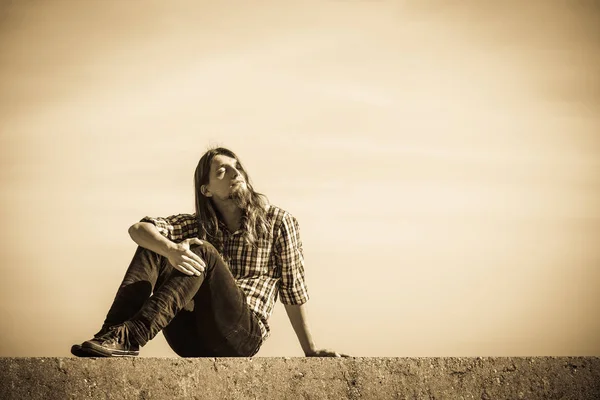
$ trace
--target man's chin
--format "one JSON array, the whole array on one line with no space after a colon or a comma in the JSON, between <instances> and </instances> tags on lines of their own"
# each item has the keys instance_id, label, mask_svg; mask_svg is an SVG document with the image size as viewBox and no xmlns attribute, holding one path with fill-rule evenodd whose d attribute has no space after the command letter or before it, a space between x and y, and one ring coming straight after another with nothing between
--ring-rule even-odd
<instances>
[{"instance_id":1,"label":"man's chin","mask_svg":"<svg viewBox=\"0 0 600 400\"><path fill-rule=\"evenodd\" d=\"M241 185L235 185L232 189L229 199L235 202L236 205L244 210L250 202L250 192L246 189L245 185L239 184Z\"/></svg>"}]
</instances>

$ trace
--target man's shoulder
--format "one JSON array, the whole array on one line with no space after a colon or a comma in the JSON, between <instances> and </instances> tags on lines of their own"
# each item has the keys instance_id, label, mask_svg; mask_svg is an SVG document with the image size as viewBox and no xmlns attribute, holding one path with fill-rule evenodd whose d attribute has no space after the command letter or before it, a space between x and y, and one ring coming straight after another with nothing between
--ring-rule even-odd
<instances>
[{"instance_id":1,"label":"man's shoulder","mask_svg":"<svg viewBox=\"0 0 600 400\"><path fill-rule=\"evenodd\" d=\"M169 223L173 224L177 223L182 224L195 222L196 218L195 214L174 214L164 217L160 217L146 216L140 220L141 222L162 223Z\"/></svg>"},{"instance_id":2,"label":"man's shoulder","mask_svg":"<svg viewBox=\"0 0 600 400\"><path fill-rule=\"evenodd\" d=\"M271 204L270 203L267 207L267 215L271 218L276 220L279 221L285 216L292 216L289 212L282 208L278 206Z\"/></svg>"},{"instance_id":3,"label":"man's shoulder","mask_svg":"<svg viewBox=\"0 0 600 400\"><path fill-rule=\"evenodd\" d=\"M169 219L175 222L182 223L195 223L196 219L196 215L194 214L180 213L182 214L175 214L168 217L168 219Z\"/></svg>"},{"instance_id":4,"label":"man's shoulder","mask_svg":"<svg viewBox=\"0 0 600 400\"><path fill-rule=\"evenodd\" d=\"M267 212L268 217L272 222L276 231L284 224L289 224L294 221L295 221L295 217L288 211L278 206L270 204Z\"/></svg>"}]
</instances>

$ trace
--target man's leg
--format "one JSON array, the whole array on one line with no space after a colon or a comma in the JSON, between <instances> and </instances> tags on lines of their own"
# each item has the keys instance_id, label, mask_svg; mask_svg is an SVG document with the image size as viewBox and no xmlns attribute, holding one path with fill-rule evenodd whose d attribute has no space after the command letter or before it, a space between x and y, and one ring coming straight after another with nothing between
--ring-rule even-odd
<instances>
[{"instance_id":1,"label":"man's leg","mask_svg":"<svg viewBox=\"0 0 600 400\"><path fill-rule=\"evenodd\" d=\"M118 325L129 319L139 311L145 302L150 296L155 286L165 280L168 272L165 263L165 259L159 255L147 249L138 246L118 290L100 331L95 334L93 338L99 338L108 332L110 327ZM79 357L84 357L95 356L98 354L90 353L87 348L77 344L72 346L71 353Z\"/></svg>"},{"instance_id":2,"label":"man's leg","mask_svg":"<svg viewBox=\"0 0 600 400\"><path fill-rule=\"evenodd\" d=\"M108 328L122 323L137 314L150 296L156 285L160 286L160 281L164 281L168 272L165 264L167 260L158 254L142 247L138 246L136 251L108 312L101 330L97 335L105 333Z\"/></svg>"},{"instance_id":3,"label":"man's leg","mask_svg":"<svg viewBox=\"0 0 600 400\"><path fill-rule=\"evenodd\" d=\"M205 338L213 348L218 351L232 354L241 352L253 354L260 344L260 330L257 322L246 304L245 295L237 285L227 266L212 245L206 244L190 248L206 262L205 271L199 276L188 276L169 266L170 270L163 284L157 286L153 295L148 298L138 313L128 320L114 328L112 332L102 338L107 344L92 340L83 345L102 355L131 355L130 348L144 345L155 336L159 331L168 326L178 313L194 298L195 310L213 310L199 315L208 315L207 321L210 328ZM182 338L184 329L173 328L166 333L171 342ZM202 340L201 334L196 340ZM181 347L186 347L183 342Z\"/></svg>"},{"instance_id":4,"label":"man's leg","mask_svg":"<svg viewBox=\"0 0 600 400\"><path fill-rule=\"evenodd\" d=\"M207 357L240 356L247 357L256 354L262 342L261 330L256 317L249 308L246 299L246 294L240 289L227 265L216 251L212 248L192 248L193 251L206 261L208 274L193 299L194 308L192 312L182 311L178 314L174 321L164 328L163 333L172 349L182 357Z\"/></svg>"},{"instance_id":5,"label":"man's leg","mask_svg":"<svg viewBox=\"0 0 600 400\"><path fill-rule=\"evenodd\" d=\"M198 327L196 323L196 317L194 312L186 311L185 309L180 311L172 321L162 331L168 344L175 353L181 357L214 357L217 355L213 352L206 348L205 343L200 339L200 335Z\"/></svg>"}]
</instances>

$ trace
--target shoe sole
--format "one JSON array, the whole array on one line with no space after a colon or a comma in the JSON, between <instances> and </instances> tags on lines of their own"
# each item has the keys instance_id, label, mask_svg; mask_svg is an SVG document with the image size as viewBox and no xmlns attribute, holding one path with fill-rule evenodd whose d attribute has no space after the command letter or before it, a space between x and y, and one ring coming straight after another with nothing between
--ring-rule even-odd
<instances>
[{"instance_id":1,"label":"shoe sole","mask_svg":"<svg viewBox=\"0 0 600 400\"><path fill-rule=\"evenodd\" d=\"M113 350L107 349L94 343L84 342L81 347L86 351L94 356L107 357L113 357L111 356L120 357L134 357L139 355L139 351L131 351Z\"/></svg>"},{"instance_id":2,"label":"shoe sole","mask_svg":"<svg viewBox=\"0 0 600 400\"><path fill-rule=\"evenodd\" d=\"M84 357L82 358L89 357L97 357L96 355L89 352L80 345L76 344L71 347L71 354L77 357Z\"/></svg>"}]
</instances>

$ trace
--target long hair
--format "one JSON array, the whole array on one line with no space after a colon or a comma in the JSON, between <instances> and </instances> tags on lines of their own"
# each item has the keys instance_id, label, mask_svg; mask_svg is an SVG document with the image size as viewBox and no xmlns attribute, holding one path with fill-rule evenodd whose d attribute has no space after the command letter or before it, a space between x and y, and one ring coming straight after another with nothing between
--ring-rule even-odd
<instances>
[{"instance_id":1,"label":"long hair","mask_svg":"<svg viewBox=\"0 0 600 400\"><path fill-rule=\"evenodd\" d=\"M222 243L220 242L219 227L219 211L214 207L213 200L203 195L201 191L201 186L209 183L209 176L211 164L214 157L218 155L224 155L235 159L239 166L240 173L244 176L250 197L245 213L247 229L243 234L247 243L251 245L255 245L257 239L263 236L270 236L271 227L269 222L266 217L268 204L266 196L255 191L251 183L248 175L241 162L235 153L228 149L221 147L216 147L208 150L200 159L194 174L195 194L195 205L199 236L202 239L208 241L220 251L222 251Z\"/></svg>"}]
</instances>

